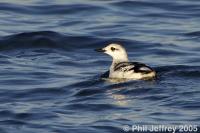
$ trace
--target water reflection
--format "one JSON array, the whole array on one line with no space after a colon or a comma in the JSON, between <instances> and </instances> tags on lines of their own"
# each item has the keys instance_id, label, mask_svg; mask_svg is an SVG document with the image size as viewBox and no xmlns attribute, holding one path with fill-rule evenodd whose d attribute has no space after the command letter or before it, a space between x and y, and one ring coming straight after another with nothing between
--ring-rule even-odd
<instances>
[{"instance_id":1,"label":"water reflection","mask_svg":"<svg viewBox=\"0 0 200 133\"><path fill-rule=\"evenodd\" d=\"M118 106L125 107L127 107L128 106L130 101L128 97L129 96L127 96L123 94L119 94L119 91L127 88L123 87L119 87L115 86L115 88L111 89L110 88L107 92L108 97L112 98L113 99L113 103Z\"/></svg>"}]
</instances>

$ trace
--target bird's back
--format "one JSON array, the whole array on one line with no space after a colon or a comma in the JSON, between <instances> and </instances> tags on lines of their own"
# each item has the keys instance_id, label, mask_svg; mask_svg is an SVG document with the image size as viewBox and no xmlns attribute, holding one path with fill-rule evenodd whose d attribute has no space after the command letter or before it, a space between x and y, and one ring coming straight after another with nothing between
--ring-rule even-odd
<instances>
[{"instance_id":1,"label":"bird's back","mask_svg":"<svg viewBox=\"0 0 200 133\"><path fill-rule=\"evenodd\" d=\"M154 70L150 67L142 63L138 62L121 62L119 63L113 64L110 69L109 76L109 78L117 78L134 79L143 79L155 77L155 73L156 74Z\"/></svg>"}]
</instances>

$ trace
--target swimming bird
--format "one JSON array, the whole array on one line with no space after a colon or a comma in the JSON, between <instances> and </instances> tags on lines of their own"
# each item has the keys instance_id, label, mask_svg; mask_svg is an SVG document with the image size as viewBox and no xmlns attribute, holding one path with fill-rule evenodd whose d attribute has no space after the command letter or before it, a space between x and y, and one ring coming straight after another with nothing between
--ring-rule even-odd
<instances>
[{"instance_id":1,"label":"swimming bird","mask_svg":"<svg viewBox=\"0 0 200 133\"><path fill-rule=\"evenodd\" d=\"M129 62L128 56L126 51L124 47L122 45L114 43L112 43L107 46L103 48L97 49L95 50L98 52L102 52L107 54L111 56L113 59L112 63L109 70L109 78L116 79L129 79L133 80L146 79L151 79L155 77L156 76L156 72L150 67L143 63L137 62Z\"/></svg>"}]
</instances>

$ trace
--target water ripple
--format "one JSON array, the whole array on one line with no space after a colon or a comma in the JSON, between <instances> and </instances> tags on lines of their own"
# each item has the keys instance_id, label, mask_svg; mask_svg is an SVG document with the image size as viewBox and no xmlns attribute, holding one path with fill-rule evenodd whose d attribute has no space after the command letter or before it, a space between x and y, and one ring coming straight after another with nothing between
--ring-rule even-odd
<instances>
[{"instance_id":1,"label":"water ripple","mask_svg":"<svg viewBox=\"0 0 200 133\"><path fill-rule=\"evenodd\" d=\"M3 0L0 4L0 104L0 132L3 133L23 133L48 132L48 133L73 132L80 133L125 132L121 129L123 125L166 124L166 125L175 124L182 124L186 125L191 124L198 125L200 121L199 116L200 106L199 108L200 94L199 88L200 70L200 65L199 24L200 2L197 0L179 0L175 1L151 0L135 1L126 0L122 1L106 0L65 1L61 0L47 1L18 1L14 0L10 1ZM112 60L109 56L95 52L94 49L103 47L110 43L119 43L124 45L127 49L130 61L136 61L143 62L153 67L157 73L157 78L149 81L110 82L109 80L105 80L109 74L108 70Z\"/></svg>"}]
</instances>

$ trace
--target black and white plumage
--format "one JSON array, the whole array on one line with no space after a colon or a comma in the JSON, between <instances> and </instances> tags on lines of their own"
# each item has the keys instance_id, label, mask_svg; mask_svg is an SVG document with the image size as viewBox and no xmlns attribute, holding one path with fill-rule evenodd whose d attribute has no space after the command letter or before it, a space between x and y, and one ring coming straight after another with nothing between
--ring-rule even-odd
<instances>
[{"instance_id":1,"label":"black and white plumage","mask_svg":"<svg viewBox=\"0 0 200 133\"><path fill-rule=\"evenodd\" d=\"M155 77L156 76L156 72L150 67L145 64L138 62L129 62L127 54L125 48L118 44L110 44L104 48L98 49L96 51L105 53L113 57L112 65L110 67L109 74L109 78L126 79L131 79L135 80L140 79L150 79Z\"/></svg>"}]
</instances>

